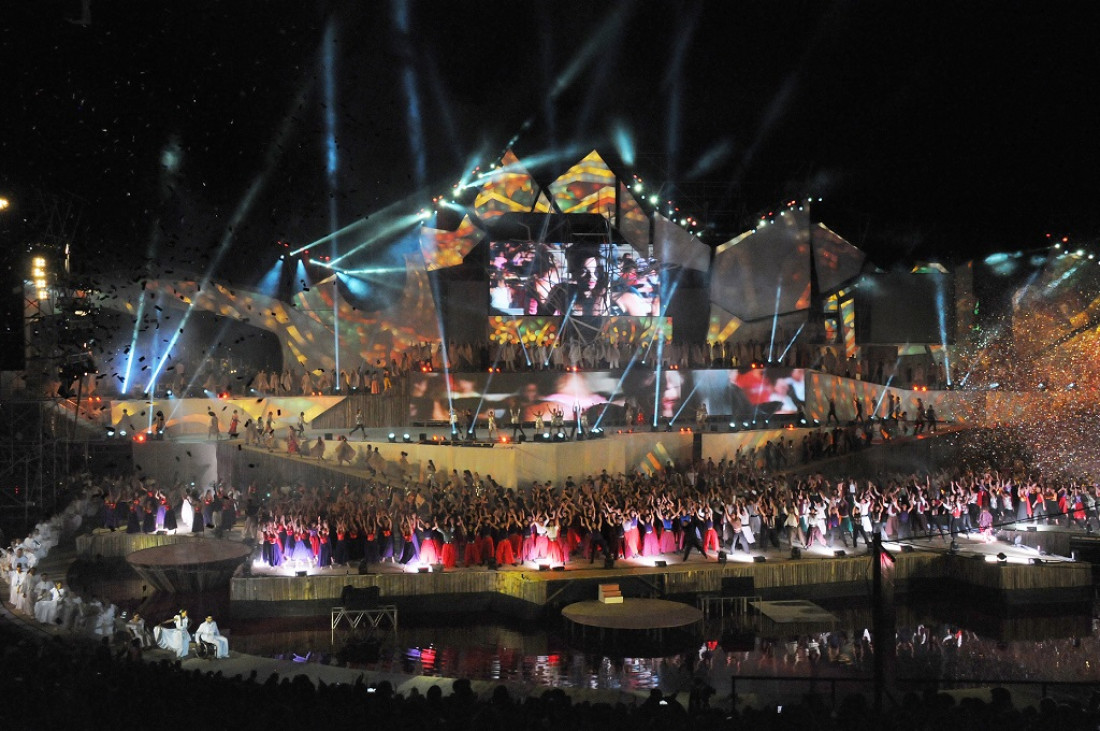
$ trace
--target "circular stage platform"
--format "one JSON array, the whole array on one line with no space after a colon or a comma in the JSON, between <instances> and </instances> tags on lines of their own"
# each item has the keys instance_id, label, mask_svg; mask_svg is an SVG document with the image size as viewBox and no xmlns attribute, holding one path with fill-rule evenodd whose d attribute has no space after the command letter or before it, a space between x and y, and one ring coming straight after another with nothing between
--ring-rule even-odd
<instances>
[{"instance_id":1,"label":"circular stage platform","mask_svg":"<svg viewBox=\"0 0 1100 731\"><path fill-rule=\"evenodd\" d=\"M140 550L128 555L126 560L140 576L159 590L171 593L187 593L204 591L226 585L237 569L253 551L250 547L237 542L196 537L190 540Z\"/></svg>"},{"instance_id":2,"label":"circular stage platform","mask_svg":"<svg viewBox=\"0 0 1100 731\"><path fill-rule=\"evenodd\" d=\"M703 621L703 611L686 604L659 599L627 598L621 603L606 604L595 600L579 602L569 605L562 610L562 616L571 622L578 625L609 630L645 631L686 627Z\"/></svg>"},{"instance_id":3,"label":"circular stage platform","mask_svg":"<svg viewBox=\"0 0 1100 731\"><path fill-rule=\"evenodd\" d=\"M586 642L589 630L593 630L601 644L606 641L616 644L640 637L662 644L666 639L666 633L681 636L684 632L693 633L702 628L704 616L701 610L686 604L666 600L642 598L625 598L622 603L604 603L594 600L574 603L562 609L562 616L569 624L571 637Z\"/></svg>"}]
</instances>

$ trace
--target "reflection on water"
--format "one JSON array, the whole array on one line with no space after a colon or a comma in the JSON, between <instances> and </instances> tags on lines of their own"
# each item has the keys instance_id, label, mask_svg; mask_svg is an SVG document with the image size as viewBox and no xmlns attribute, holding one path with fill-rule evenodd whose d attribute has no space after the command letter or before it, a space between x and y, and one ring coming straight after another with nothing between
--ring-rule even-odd
<instances>
[{"instance_id":1,"label":"reflection on water","mask_svg":"<svg viewBox=\"0 0 1100 731\"><path fill-rule=\"evenodd\" d=\"M377 671L519 683L546 687L673 691L685 689L693 674L705 677L716 689L728 690L732 676L835 681L870 677L874 648L869 607L827 607L837 619L835 626L786 628L757 620L746 625L710 623L705 627L703 641L658 652L629 647L609 653L571 647L557 622L523 623L494 615L451 617L431 623L402 616L400 633L379 633L370 642L348 647L345 636L331 644L329 617L235 619L226 592L189 596L148 595L141 583L99 575L86 589L118 604L121 611L138 609L154 623L170 617L183 606L194 616L216 615L220 626L230 629L232 649L251 654L309 662L340 663ZM896 677L947 680L1100 682L1100 632L1093 622L1094 609L1056 615L991 616L984 605L926 602L896 607Z\"/></svg>"},{"instance_id":2,"label":"reflection on water","mask_svg":"<svg viewBox=\"0 0 1100 731\"><path fill-rule=\"evenodd\" d=\"M714 688L728 689L731 677L765 676L779 679L834 680L868 678L872 672L874 646L868 609L833 609L839 621L832 629L803 630L799 635L763 634L751 627L711 624L706 627L704 641L697 646L660 656L633 657L628 653L613 656L570 647L554 621L548 631L535 631L497 617L468 618L443 624L402 624L401 632L378 634L366 642L352 643L351 665L377 671L519 683L546 687L674 691L687 689L693 674L705 676ZM897 620L897 677L958 681L976 679L998 682L1030 680L1100 682L1100 635L1088 614L1010 619L986 618L940 606L899 608ZM265 621L254 621L234 628L233 645L237 650L258 655L343 664L348 656L340 655L347 643L331 645L327 618L283 620L276 631ZM942 618L965 616L972 621L966 627Z\"/></svg>"}]
</instances>

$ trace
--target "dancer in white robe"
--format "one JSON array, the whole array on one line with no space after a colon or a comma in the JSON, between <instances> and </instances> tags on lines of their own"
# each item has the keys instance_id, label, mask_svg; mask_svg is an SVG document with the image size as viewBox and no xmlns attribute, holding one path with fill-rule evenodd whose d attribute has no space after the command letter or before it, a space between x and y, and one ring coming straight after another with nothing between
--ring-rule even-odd
<instances>
[{"instance_id":1,"label":"dancer in white robe","mask_svg":"<svg viewBox=\"0 0 1100 731\"><path fill-rule=\"evenodd\" d=\"M14 608L20 611L23 604L22 593L25 579L25 575L22 564L15 564L9 575L9 603Z\"/></svg>"},{"instance_id":2,"label":"dancer in white robe","mask_svg":"<svg viewBox=\"0 0 1100 731\"><path fill-rule=\"evenodd\" d=\"M175 615L172 619L156 627L154 632L156 642L158 647L174 652L178 658L183 658L188 654L191 638L188 631L189 619L185 610L181 610L179 614Z\"/></svg>"},{"instance_id":3,"label":"dancer in white robe","mask_svg":"<svg viewBox=\"0 0 1100 731\"><path fill-rule=\"evenodd\" d=\"M194 513L190 500L185 497L181 503L179 527L178 532L192 532Z\"/></svg>"}]
</instances>

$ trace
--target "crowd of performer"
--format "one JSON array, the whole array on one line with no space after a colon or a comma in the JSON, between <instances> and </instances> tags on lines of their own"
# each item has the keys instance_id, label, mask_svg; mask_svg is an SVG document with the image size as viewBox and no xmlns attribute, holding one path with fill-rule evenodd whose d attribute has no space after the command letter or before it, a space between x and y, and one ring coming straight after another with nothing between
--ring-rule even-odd
<instances>
[{"instance_id":1,"label":"crowd of performer","mask_svg":"<svg viewBox=\"0 0 1100 731\"><path fill-rule=\"evenodd\" d=\"M1012 470L899 475L884 480L835 479L778 472L794 454L794 443L767 444L758 453L645 473L582 475L558 485L537 482L525 487L504 486L473 471L442 473L430 462L421 470L405 463L394 480L378 469L377 478L361 486L310 485L185 488L160 486L133 478L100 488L101 523L106 529L133 532L229 532L239 525L244 537L257 543L263 563L297 569L387 563L415 566L441 564L447 568L546 562L555 565L578 561L700 556L714 561L719 551L756 553L777 549L866 545L876 531L888 540L930 540L945 544L961 533L992 541L999 526L1044 522L1095 529L1100 490L1087 482L1055 482Z\"/></svg>"},{"instance_id":2,"label":"crowd of performer","mask_svg":"<svg viewBox=\"0 0 1100 731\"><path fill-rule=\"evenodd\" d=\"M567 561L669 555L701 549L708 557L719 549L756 551L763 545L797 546L865 540L876 529L889 538L947 540L956 533L993 531L998 523L1047 523L1078 527L1097 526L1097 485L1046 480L1013 464L991 469L901 475L879 481L777 475L764 471L747 458L668 468L652 475L595 475L557 486L537 483L526 489L509 489L473 472L424 470L424 479L408 486L247 488L241 491L216 486L197 491L178 485L164 491L136 476L92 483L67 508L0 553L0 566L9 584L9 605L39 622L64 628L71 635L127 647L118 657L141 658L142 651L160 647L179 660L207 642L213 656L225 656L229 645L211 616L195 627L184 610L153 626L138 614L128 617L112 604L81 596L61 582L37 574L43 560L62 534L92 527L134 528L134 520L118 521L119 505L140 516L139 527L183 530L189 509L191 529L227 531L244 515L244 532L262 539L266 558L319 566L363 560L462 565L529 560ZM726 652L728 662L780 667L865 665L873 644L870 635L841 631L807 635L778 643L762 641L751 657ZM982 640L961 630L919 625L897 631L899 662L963 662L968 643L982 652ZM706 702L693 697L698 712Z\"/></svg>"}]
</instances>

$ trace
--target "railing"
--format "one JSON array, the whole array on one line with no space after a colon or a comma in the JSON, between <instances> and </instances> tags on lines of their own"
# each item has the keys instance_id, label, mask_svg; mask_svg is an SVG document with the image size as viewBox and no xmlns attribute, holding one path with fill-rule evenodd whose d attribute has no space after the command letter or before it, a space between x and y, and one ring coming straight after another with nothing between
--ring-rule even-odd
<instances>
[{"instance_id":1,"label":"railing","mask_svg":"<svg viewBox=\"0 0 1100 731\"><path fill-rule=\"evenodd\" d=\"M398 628L398 611L396 605L381 605L370 609L351 609L344 607L333 607L330 614L331 624L330 643L335 644L335 632L345 623L349 625L349 631L353 634L364 630L368 636L374 633L385 629L396 632Z\"/></svg>"},{"instance_id":2,"label":"railing","mask_svg":"<svg viewBox=\"0 0 1100 731\"><path fill-rule=\"evenodd\" d=\"M704 619L721 618L728 616L740 616L749 615L752 603L762 601L761 596L736 596L700 595L697 600L699 608L703 611Z\"/></svg>"}]
</instances>

